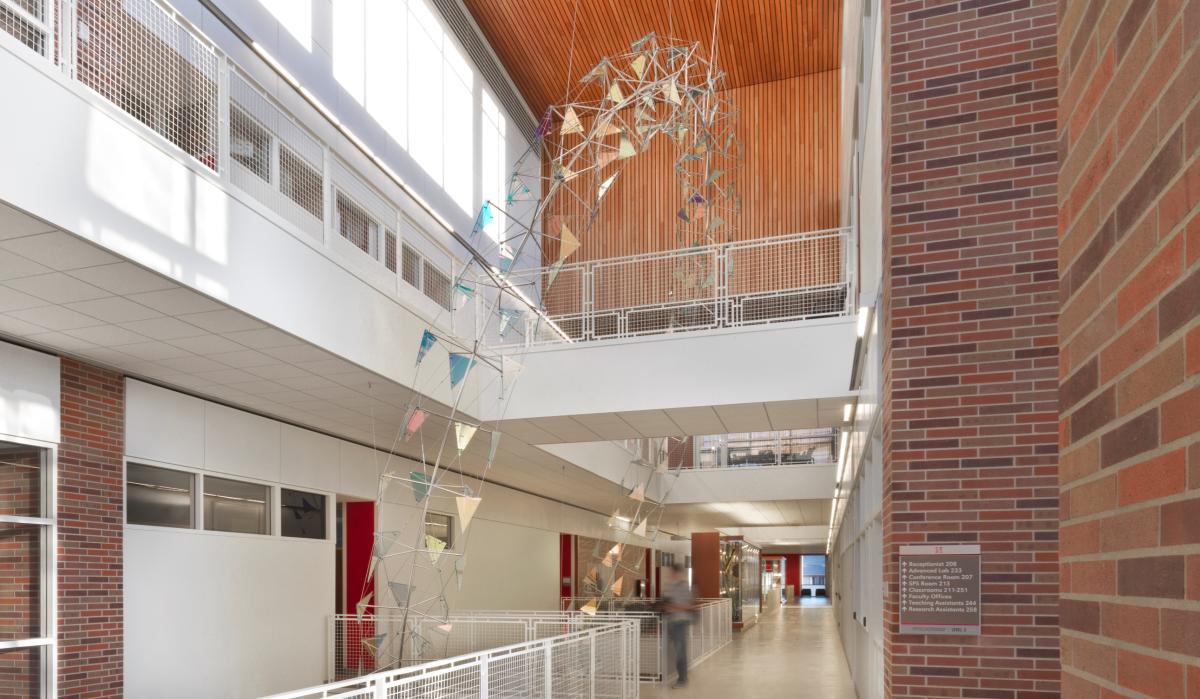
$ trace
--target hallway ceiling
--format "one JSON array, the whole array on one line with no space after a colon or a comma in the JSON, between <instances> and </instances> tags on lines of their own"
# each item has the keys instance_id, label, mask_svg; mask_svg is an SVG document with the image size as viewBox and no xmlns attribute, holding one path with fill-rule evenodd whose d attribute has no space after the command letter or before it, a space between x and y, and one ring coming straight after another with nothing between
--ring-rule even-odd
<instances>
[{"instance_id":1,"label":"hallway ceiling","mask_svg":"<svg viewBox=\"0 0 1200 699\"><path fill-rule=\"evenodd\" d=\"M707 55L712 36L715 0L659 0L655 2L600 2L584 0L545 0L535 3L512 0L463 0L466 6L537 118L549 105L562 102L569 75L571 83L604 57L628 51L630 44L649 32L701 43ZM842 0L720 0L720 17L716 47L718 64L727 74L727 87L735 88L839 68L840 63Z\"/></svg>"}]
</instances>

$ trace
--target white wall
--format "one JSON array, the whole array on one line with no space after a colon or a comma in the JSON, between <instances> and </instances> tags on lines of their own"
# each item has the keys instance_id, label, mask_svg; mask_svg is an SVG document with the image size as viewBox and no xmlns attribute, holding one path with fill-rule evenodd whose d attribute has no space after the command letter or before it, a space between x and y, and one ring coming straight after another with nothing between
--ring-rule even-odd
<instances>
[{"instance_id":1,"label":"white wall","mask_svg":"<svg viewBox=\"0 0 1200 699\"><path fill-rule=\"evenodd\" d=\"M263 536L127 525L125 544L125 661L127 697L246 697L324 682L326 669L325 621L335 608L334 542ZM375 500L382 468L406 474L415 463L354 444L138 381L127 380L126 460L324 492L331 497ZM452 609L557 609L560 533L611 537L604 516L499 486L463 479L483 500L465 535L458 530L452 552L466 552L468 561L461 591L453 581L445 591ZM409 488L394 484L387 490L380 529L416 532L422 516ZM452 497L431 495L430 510L456 514ZM430 591L431 580L417 577L417 594ZM403 579L404 569L388 571L393 579ZM453 566L453 557L444 556L443 565ZM376 589L387 590L381 575Z\"/></svg>"},{"instance_id":2,"label":"white wall","mask_svg":"<svg viewBox=\"0 0 1200 699\"><path fill-rule=\"evenodd\" d=\"M61 385L60 362L57 357L0 342L0 439L5 435L54 443L60 442L60 389Z\"/></svg>"}]
</instances>

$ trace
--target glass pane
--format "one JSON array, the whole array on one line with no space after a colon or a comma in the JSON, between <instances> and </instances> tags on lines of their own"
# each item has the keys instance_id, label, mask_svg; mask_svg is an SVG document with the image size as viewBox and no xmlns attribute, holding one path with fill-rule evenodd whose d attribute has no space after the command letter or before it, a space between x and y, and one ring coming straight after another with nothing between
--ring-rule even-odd
<instances>
[{"instance_id":1,"label":"glass pane","mask_svg":"<svg viewBox=\"0 0 1200 699\"><path fill-rule=\"evenodd\" d=\"M0 523L0 640L17 640L41 637L41 616L40 599L42 552L41 541L44 527L37 525Z\"/></svg>"},{"instance_id":2,"label":"glass pane","mask_svg":"<svg viewBox=\"0 0 1200 699\"><path fill-rule=\"evenodd\" d=\"M326 512L324 495L292 490L284 488L281 492L281 534L285 536L316 539L326 539Z\"/></svg>"},{"instance_id":3,"label":"glass pane","mask_svg":"<svg viewBox=\"0 0 1200 699\"><path fill-rule=\"evenodd\" d=\"M24 445L0 442L0 515L36 517L42 516L41 476L44 450Z\"/></svg>"},{"instance_id":4,"label":"glass pane","mask_svg":"<svg viewBox=\"0 0 1200 699\"><path fill-rule=\"evenodd\" d=\"M269 490L268 486L206 476L204 480L204 514L205 530L261 534L269 534Z\"/></svg>"},{"instance_id":5,"label":"glass pane","mask_svg":"<svg viewBox=\"0 0 1200 699\"><path fill-rule=\"evenodd\" d=\"M40 682L42 659L45 652L44 647L27 647L11 649L0 650L0 696L15 699L37 699L41 693Z\"/></svg>"},{"instance_id":6,"label":"glass pane","mask_svg":"<svg viewBox=\"0 0 1200 699\"><path fill-rule=\"evenodd\" d=\"M194 526L193 510L194 496L194 476L190 473L132 463L127 465L127 523L190 528Z\"/></svg>"},{"instance_id":7,"label":"glass pane","mask_svg":"<svg viewBox=\"0 0 1200 699\"><path fill-rule=\"evenodd\" d=\"M450 550L453 546L452 534L453 536L453 520L451 516L438 513L431 512L426 514L426 534L441 540L446 543L446 548Z\"/></svg>"}]
</instances>

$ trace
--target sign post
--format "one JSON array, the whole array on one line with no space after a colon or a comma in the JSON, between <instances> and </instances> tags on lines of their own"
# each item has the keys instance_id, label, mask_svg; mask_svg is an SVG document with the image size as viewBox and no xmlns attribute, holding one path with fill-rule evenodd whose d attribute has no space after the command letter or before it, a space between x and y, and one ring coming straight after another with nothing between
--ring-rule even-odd
<instances>
[{"instance_id":1,"label":"sign post","mask_svg":"<svg viewBox=\"0 0 1200 699\"><path fill-rule=\"evenodd\" d=\"M977 635L981 634L980 597L980 545L900 545L900 630L902 634Z\"/></svg>"}]
</instances>

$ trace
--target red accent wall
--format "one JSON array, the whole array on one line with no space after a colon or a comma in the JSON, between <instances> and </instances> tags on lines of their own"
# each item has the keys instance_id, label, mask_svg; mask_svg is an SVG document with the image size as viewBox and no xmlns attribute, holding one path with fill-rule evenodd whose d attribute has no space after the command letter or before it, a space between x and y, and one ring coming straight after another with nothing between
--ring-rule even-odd
<instances>
[{"instance_id":1,"label":"red accent wall","mask_svg":"<svg viewBox=\"0 0 1200 699\"><path fill-rule=\"evenodd\" d=\"M1156 2L1065 4L1059 27L1058 57L1062 88L1057 135L1063 160L1059 178L1060 362L1061 534L1063 694L1070 697L1121 696L1200 697L1200 472L1200 210L1200 3Z\"/></svg>"},{"instance_id":2,"label":"red accent wall","mask_svg":"<svg viewBox=\"0 0 1200 699\"><path fill-rule=\"evenodd\" d=\"M560 597L572 597L572 585L568 583L564 583L563 580L574 579L573 566L573 548L574 536L569 534L560 534Z\"/></svg>"},{"instance_id":3,"label":"red accent wall","mask_svg":"<svg viewBox=\"0 0 1200 699\"><path fill-rule=\"evenodd\" d=\"M1058 441L1058 139L1057 0L962 1L917 0L883 4L885 221L882 313L884 321L883 485L885 689L889 697L975 697L1039 699L1059 696ZM982 548L982 636L903 635L899 629L899 547L904 544L979 544ZM1073 12L1092 6L1117 8L1117 3L1083 2Z\"/></svg>"},{"instance_id":4,"label":"red accent wall","mask_svg":"<svg viewBox=\"0 0 1200 699\"><path fill-rule=\"evenodd\" d=\"M691 538L693 581L693 588L697 597L706 598L716 598L720 596L720 533L693 533Z\"/></svg>"},{"instance_id":5,"label":"red accent wall","mask_svg":"<svg viewBox=\"0 0 1200 699\"><path fill-rule=\"evenodd\" d=\"M786 584L791 588L790 599L795 600L799 598L799 594L801 582L801 555L792 553L783 555L784 560Z\"/></svg>"},{"instance_id":6,"label":"red accent wall","mask_svg":"<svg viewBox=\"0 0 1200 699\"><path fill-rule=\"evenodd\" d=\"M345 591L344 608L348 613L355 613L358 602L367 594L375 591L375 579L367 580L374 542L374 516L375 502L344 502L343 533L343 543L345 563L344 587Z\"/></svg>"},{"instance_id":7,"label":"red accent wall","mask_svg":"<svg viewBox=\"0 0 1200 699\"><path fill-rule=\"evenodd\" d=\"M61 359L61 442L58 454L58 684L59 696L85 696L91 699L123 696L123 668L124 384L122 375L65 358Z\"/></svg>"}]
</instances>

